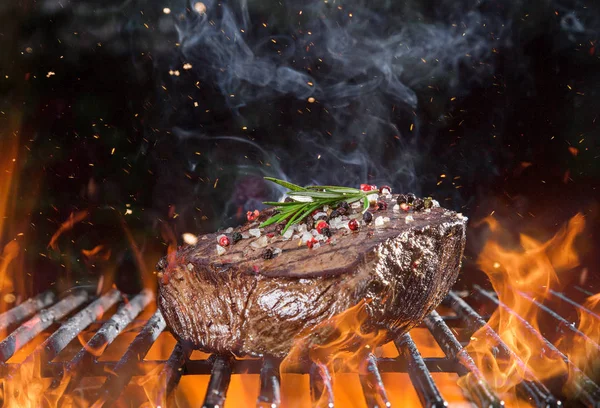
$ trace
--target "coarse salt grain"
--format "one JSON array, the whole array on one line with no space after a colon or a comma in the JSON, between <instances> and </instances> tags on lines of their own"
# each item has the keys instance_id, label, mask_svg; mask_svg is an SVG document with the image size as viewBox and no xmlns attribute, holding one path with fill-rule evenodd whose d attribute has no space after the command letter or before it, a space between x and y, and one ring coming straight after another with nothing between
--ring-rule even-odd
<instances>
[{"instance_id":1,"label":"coarse salt grain","mask_svg":"<svg viewBox=\"0 0 600 408\"><path fill-rule=\"evenodd\" d=\"M302 243L305 244L309 241L313 239L313 235L309 232L306 231L302 233Z\"/></svg>"},{"instance_id":2,"label":"coarse salt grain","mask_svg":"<svg viewBox=\"0 0 600 408\"><path fill-rule=\"evenodd\" d=\"M246 232L245 232L241 234L243 239L247 239L251 236Z\"/></svg>"},{"instance_id":3,"label":"coarse salt grain","mask_svg":"<svg viewBox=\"0 0 600 408\"><path fill-rule=\"evenodd\" d=\"M397 204L393 206L393 212L398 212L400 211L400 207L399 204Z\"/></svg>"},{"instance_id":4,"label":"coarse salt grain","mask_svg":"<svg viewBox=\"0 0 600 408\"><path fill-rule=\"evenodd\" d=\"M293 233L294 232L292 228L289 228L282 236L284 240L288 240L292 237Z\"/></svg>"},{"instance_id":5,"label":"coarse salt grain","mask_svg":"<svg viewBox=\"0 0 600 408\"><path fill-rule=\"evenodd\" d=\"M273 249L273 255L276 256L280 254L281 252L282 254L282 249L277 247Z\"/></svg>"},{"instance_id":6,"label":"coarse salt grain","mask_svg":"<svg viewBox=\"0 0 600 408\"><path fill-rule=\"evenodd\" d=\"M370 194L366 196L371 204L375 204L378 200L379 199L379 195L377 194Z\"/></svg>"},{"instance_id":7,"label":"coarse salt grain","mask_svg":"<svg viewBox=\"0 0 600 408\"><path fill-rule=\"evenodd\" d=\"M225 248L219 245L216 245L217 254L220 256L224 254L225 254L226 251Z\"/></svg>"},{"instance_id":8,"label":"coarse salt grain","mask_svg":"<svg viewBox=\"0 0 600 408\"><path fill-rule=\"evenodd\" d=\"M259 238L251 243L250 246L254 248L263 248L267 246L268 244L268 238L267 236L263 236Z\"/></svg>"},{"instance_id":9,"label":"coarse salt grain","mask_svg":"<svg viewBox=\"0 0 600 408\"><path fill-rule=\"evenodd\" d=\"M233 227L230 227L226 229L225 232L226 233L232 233L233 231Z\"/></svg>"},{"instance_id":10,"label":"coarse salt grain","mask_svg":"<svg viewBox=\"0 0 600 408\"><path fill-rule=\"evenodd\" d=\"M414 219L412 215L407 215L405 218L405 223L407 223L407 224L414 221Z\"/></svg>"},{"instance_id":11,"label":"coarse salt grain","mask_svg":"<svg viewBox=\"0 0 600 408\"><path fill-rule=\"evenodd\" d=\"M250 235L255 237L259 237L261 236L261 232L259 228L252 228L254 229L249 229L248 231Z\"/></svg>"}]
</instances>

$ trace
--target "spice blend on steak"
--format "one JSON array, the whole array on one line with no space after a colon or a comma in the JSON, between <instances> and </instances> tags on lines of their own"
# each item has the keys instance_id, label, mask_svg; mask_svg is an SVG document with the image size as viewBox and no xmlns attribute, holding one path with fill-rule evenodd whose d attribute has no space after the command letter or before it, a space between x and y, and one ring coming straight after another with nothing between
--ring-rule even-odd
<instances>
[{"instance_id":1,"label":"spice blend on steak","mask_svg":"<svg viewBox=\"0 0 600 408\"><path fill-rule=\"evenodd\" d=\"M349 205L344 202L330 207L326 205L285 230L278 224L259 227L276 214L274 208L252 213L247 224L218 233L199 236L197 244L184 247L159 262L157 269L159 280L159 306L174 335L195 348L211 352L285 357L295 343L301 341L308 346L323 340L318 331L333 317L365 301L364 330L385 330L396 335L407 331L420 321L438 305L457 279L465 242L465 230L467 219L460 214L441 208L435 200L417 198L412 195L394 195L387 186L378 193L377 189L369 190L370 216L365 216L363 204L359 201Z\"/></svg>"}]
</instances>

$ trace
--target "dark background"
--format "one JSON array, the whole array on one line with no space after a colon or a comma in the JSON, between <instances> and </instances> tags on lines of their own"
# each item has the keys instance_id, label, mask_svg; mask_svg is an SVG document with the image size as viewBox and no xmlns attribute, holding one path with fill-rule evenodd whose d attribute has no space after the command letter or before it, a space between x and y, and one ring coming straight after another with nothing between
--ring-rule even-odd
<instances>
[{"instance_id":1,"label":"dark background","mask_svg":"<svg viewBox=\"0 0 600 408\"><path fill-rule=\"evenodd\" d=\"M598 215L600 80L600 5L593 1L291 1L205 2L206 12L197 12L194 1L117 1L21 0L0 3L0 163L6 209L1 206L0 247L17 242L3 251L2 293L34 293L49 286L92 285L102 276L129 291L150 283L154 262L186 232L201 233L238 222L240 215L281 194L260 180L265 175L284 177L300 184L312 183L357 185L363 182L392 185L395 190L435 196L444 206L463 212L474 222L493 212L513 232L523 231L545 240L576 212L584 212L588 227L577 243L590 276L580 284L590 285L597 273ZM485 238L484 229L471 224L465 264L469 270ZM477 274L463 275L462 283L481 279ZM49 246L62 224L64 231ZM69 225L72 214L81 218Z\"/></svg>"}]
</instances>

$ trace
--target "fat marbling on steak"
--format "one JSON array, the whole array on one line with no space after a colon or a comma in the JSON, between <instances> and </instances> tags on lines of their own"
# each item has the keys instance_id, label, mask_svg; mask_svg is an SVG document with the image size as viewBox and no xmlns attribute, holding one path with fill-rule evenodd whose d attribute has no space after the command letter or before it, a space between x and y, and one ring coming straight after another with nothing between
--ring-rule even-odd
<instances>
[{"instance_id":1,"label":"fat marbling on steak","mask_svg":"<svg viewBox=\"0 0 600 408\"><path fill-rule=\"evenodd\" d=\"M405 211L396 204L398 195L386 194L378 198L388 204L386 209L372 210L373 220L369 223L364 222L359 209L329 220L331 238L307 229L306 224L295 225L292 231L282 236L274 225L258 230L258 224L272 215L272 209L261 212L257 219L232 230L200 236L197 244L184 247L158 262L157 268L159 279L159 307L172 332L178 339L204 351L242 355L260 355L285 356L295 342L332 317L364 301L367 315L364 327L388 330L396 335L407 331L419 322L439 304L457 279L465 243L466 217L438 206L427 209ZM348 219L358 220L359 230L351 231L348 227ZM310 248L304 243L314 234L320 242ZM224 234L231 242L225 248L217 244ZM314 216L325 217L323 213Z\"/></svg>"}]
</instances>

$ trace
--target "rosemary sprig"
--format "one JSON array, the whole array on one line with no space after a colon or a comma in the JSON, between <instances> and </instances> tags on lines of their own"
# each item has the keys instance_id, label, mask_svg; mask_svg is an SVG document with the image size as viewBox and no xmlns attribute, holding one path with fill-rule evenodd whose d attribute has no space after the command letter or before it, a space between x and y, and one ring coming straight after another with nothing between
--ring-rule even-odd
<instances>
[{"instance_id":1,"label":"rosemary sprig","mask_svg":"<svg viewBox=\"0 0 600 408\"><path fill-rule=\"evenodd\" d=\"M293 200L289 202L264 202L264 204L274 206L278 212L267 220L260 224L260 228L276 223L287 221L282 233L285 233L290 226L300 222L314 211L326 205L330 206L334 206L345 200L349 204L363 200L363 212L369 208L369 204L368 195L373 192L366 192L353 188L337 186L310 186L302 187L286 181L270 177L265 177L265 179L282 186L290 190L285 194Z\"/></svg>"}]
</instances>

